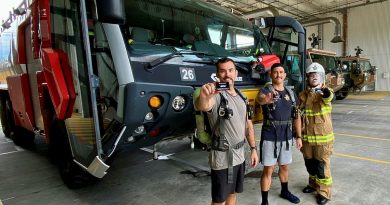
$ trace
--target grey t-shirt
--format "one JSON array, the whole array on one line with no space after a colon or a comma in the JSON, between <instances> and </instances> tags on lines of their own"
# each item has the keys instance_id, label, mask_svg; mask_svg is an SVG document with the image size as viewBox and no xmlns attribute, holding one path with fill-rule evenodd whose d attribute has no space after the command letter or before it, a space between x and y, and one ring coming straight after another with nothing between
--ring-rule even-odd
<instances>
[{"instance_id":1,"label":"grey t-shirt","mask_svg":"<svg viewBox=\"0 0 390 205\"><path fill-rule=\"evenodd\" d=\"M228 102L229 108L233 110L233 116L229 119L220 118L224 121L225 132L224 133L226 138L230 145L233 146L245 139L246 129L246 106L244 101L238 94L235 96L230 95L228 92L224 92L224 95ZM209 164L212 170L219 170L228 168L228 152L224 152L213 150L211 150L209 157ZM217 120L218 114L218 110L221 100L220 94L215 95L215 103L210 112L208 112L208 116L210 123L212 129ZM245 161L244 146L238 149L233 149L233 166L243 163ZM219 135L219 122L218 127L215 132L215 135Z\"/></svg>"}]
</instances>

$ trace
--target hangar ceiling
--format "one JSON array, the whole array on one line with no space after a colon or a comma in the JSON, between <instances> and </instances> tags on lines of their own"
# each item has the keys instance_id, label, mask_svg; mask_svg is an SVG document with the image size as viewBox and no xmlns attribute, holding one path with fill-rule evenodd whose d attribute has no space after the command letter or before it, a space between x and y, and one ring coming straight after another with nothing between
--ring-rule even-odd
<instances>
[{"instance_id":1,"label":"hangar ceiling","mask_svg":"<svg viewBox=\"0 0 390 205\"><path fill-rule=\"evenodd\" d=\"M307 20L319 18L326 16L326 14L331 13L337 12L341 13L347 9L357 7L383 2L388 0L205 0L205 1L219 5L225 8L238 15L246 16L249 18L255 18L261 16L273 16L276 11L276 15L289 16L294 18L298 20Z\"/></svg>"}]
</instances>

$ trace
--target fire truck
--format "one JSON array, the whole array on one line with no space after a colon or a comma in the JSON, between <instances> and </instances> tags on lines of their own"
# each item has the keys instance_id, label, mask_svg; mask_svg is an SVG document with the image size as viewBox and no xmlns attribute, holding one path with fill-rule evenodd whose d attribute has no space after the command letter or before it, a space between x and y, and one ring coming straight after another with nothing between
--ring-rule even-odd
<instances>
[{"instance_id":1,"label":"fire truck","mask_svg":"<svg viewBox=\"0 0 390 205\"><path fill-rule=\"evenodd\" d=\"M309 48L311 49L307 49L307 54L308 64L314 62L320 63L324 67L326 74L325 79L325 83L326 85L334 90L336 97L336 99L340 99L341 100L342 98L336 96L343 96L344 94L342 88L344 87L345 83L345 79L342 71L337 64L336 53L331 51L321 50L322 49Z\"/></svg>"},{"instance_id":2,"label":"fire truck","mask_svg":"<svg viewBox=\"0 0 390 205\"><path fill-rule=\"evenodd\" d=\"M195 127L194 110L192 103L193 90L206 82L215 81L215 62L222 57L229 57L235 61L239 74L235 83L238 88L249 93L254 93L266 80L263 74L274 62L280 62L279 58L272 54L268 43L272 41L272 35L264 37L258 26L244 18L237 16L214 5L200 0L179 1L163 0L117 0L113 1L99 0L24 0L1 25L1 47L7 50L6 55L2 55L0 71L1 80L0 99L1 122L5 136L13 140L16 144L31 145L38 143L47 143L49 155L58 166L62 178L68 187L76 188L103 177L109 168L109 163L120 150L149 146L170 136L179 136L192 133ZM288 17L273 17L259 20L264 27L271 28L275 26L290 27L304 37L304 30L300 24ZM248 99L254 103L255 93ZM302 45L299 50L304 53Z\"/></svg>"},{"instance_id":3,"label":"fire truck","mask_svg":"<svg viewBox=\"0 0 390 205\"><path fill-rule=\"evenodd\" d=\"M342 99L346 98L350 90L353 92L357 91L361 92L364 87L369 86L373 87L375 90L376 73L377 67L370 64L370 59L366 57L356 55L358 56L347 56L339 57L338 60L340 66L343 71L346 81L346 83L342 90L344 91L342 95L338 96L338 98Z\"/></svg>"}]
</instances>

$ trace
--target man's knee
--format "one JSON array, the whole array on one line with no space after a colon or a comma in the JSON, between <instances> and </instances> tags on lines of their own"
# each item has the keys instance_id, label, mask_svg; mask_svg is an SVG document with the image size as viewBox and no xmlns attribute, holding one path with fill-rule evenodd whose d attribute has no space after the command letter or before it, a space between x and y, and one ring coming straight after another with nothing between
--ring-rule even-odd
<instances>
[{"instance_id":1,"label":"man's knee","mask_svg":"<svg viewBox=\"0 0 390 205\"><path fill-rule=\"evenodd\" d=\"M288 165L280 165L279 167L279 171L282 172L288 172Z\"/></svg>"},{"instance_id":2,"label":"man's knee","mask_svg":"<svg viewBox=\"0 0 390 205\"><path fill-rule=\"evenodd\" d=\"M262 176L265 177L271 177L273 172L274 168L273 166L264 166Z\"/></svg>"}]
</instances>

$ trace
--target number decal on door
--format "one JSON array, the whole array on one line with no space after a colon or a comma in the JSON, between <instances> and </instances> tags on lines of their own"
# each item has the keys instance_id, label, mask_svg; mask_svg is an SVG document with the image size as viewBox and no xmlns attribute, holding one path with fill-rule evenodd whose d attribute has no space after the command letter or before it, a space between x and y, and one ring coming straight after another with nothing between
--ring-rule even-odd
<instances>
[{"instance_id":1,"label":"number decal on door","mask_svg":"<svg viewBox=\"0 0 390 205\"><path fill-rule=\"evenodd\" d=\"M192 68L188 68L180 67L180 73L182 82L183 81L196 81L196 79L195 70Z\"/></svg>"}]
</instances>

